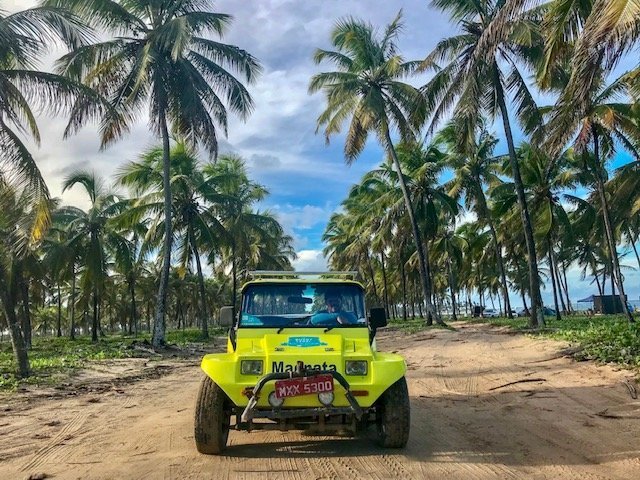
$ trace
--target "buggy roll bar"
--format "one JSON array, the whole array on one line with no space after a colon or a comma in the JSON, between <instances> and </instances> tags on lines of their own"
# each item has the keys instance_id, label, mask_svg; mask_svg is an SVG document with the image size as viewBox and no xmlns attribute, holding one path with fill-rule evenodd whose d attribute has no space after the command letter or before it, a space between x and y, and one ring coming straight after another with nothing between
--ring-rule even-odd
<instances>
[{"instance_id":1,"label":"buggy roll bar","mask_svg":"<svg viewBox=\"0 0 640 480\"><path fill-rule=\"evenodd\" d=\"M311 276L334 277L351 277L355 278L359 275L357 271L327 271L323 272L317 271L280 271L259 270L255 271L248 271L248 277L259 278L284 277L298 277Z\"/></svg>"}]
</instances>

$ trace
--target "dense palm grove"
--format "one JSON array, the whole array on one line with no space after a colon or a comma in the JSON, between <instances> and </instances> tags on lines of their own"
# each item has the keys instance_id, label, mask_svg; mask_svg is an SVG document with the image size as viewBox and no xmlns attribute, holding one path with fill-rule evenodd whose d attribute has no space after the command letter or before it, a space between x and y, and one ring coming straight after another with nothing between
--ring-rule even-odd
<instances>
[{"instance_id":1,"label":"dense palm grove","mask_svg":"<svg viewBox=\"0 0 640 480\"><path fill-rule=\"evenodd\" d=\"M346 161L354 162L373 132L388 156L378 168L369 172L352 189L325 229L326 254L335 268L359 269L367 282L369 295L393 316L422 315L441 323L443 311L454 317L477 302L494 307L511 317L514 303L523 304L532 326L544 326L541 285L551 287L556 317L573 311L567 269L578 266L596 285L598 293L618 295L625 306L624 269L640 263L637 248L639 225L640 72L637 61L640 8L636 2L576 2L554 1L534 6L518 1L433 0L432 5L450 16L459 33L443 40L420 61L406 61L397 50L397 38L401 29L400 15L382 31L352 18L338 23L332 33L333 51L317 50L316 61L333 63L338 70L315 75L309 89L326 93L327 108L317 121L328 139L348 123L345 147ZM426 70L431 79L419 89L404 81ZM507 154L499 154L497 134L505 136ZM556 105L538 105L535 99L555 97ZM626 165L610 168L613 159L630 158ZM395 128L401 141L394 145L388 132ZM621 66L632 62L632 70L620 73ZM516 142L516 125L524 138ZM630 254L636 257L624 263L620 259ZM494 120L500 131L490 131ZM512 290L521 298L509 298Z\"/></svg>"},{"instance_id":2,"label":"dense palm grove","mask_svg":"<svg viewBox=\"0 0 640 480\"><path fill-rule=\"evenodd\" d=\"M222 36L231 21L230 15L208 12L204 1L102 1L48 0L40 7L0 17L0 149L2 156L0 175L0 283L3 331L8 326L20 375L29 375L28 353L33 333L63 335L90 334L95 342L106 332L152 331L154 347L164 344L166 327L198 326L206 338L214 309L233 300L238 284L251 268L291 269L292 241L272 214L255 206L269 194L266 188L250 179L243 159L235 156L217 157L218 134L227 132L227 110L245 118L254 106L243 81L251 84L262 69L257 60L244 50L210 39ZM141 111L149 110L149 126L161 144L139 155L139 159L122 167L116 179L102 179L90 170L73 172L64 180L63 191L74 187L84 189L90 206L85 209L64 205L52 198L34 160L19 136L26 135L39 142L34 106L70 118L65 135L72 134L90 121L99 121L103 148L125 135ZM52 44L65 45L70 51L57 61L54 73L37 72L33 65Z\"/></svg>"},{"instance_id":3,"label":"dense palm grove","mask_svg":"<svg viewBox=\"0 0 640 480\"><path fill-rule=\"evenodd\" d=\"M317 121L328 142L347 123L345 161L355 162L372 133L385 151L385 160L355 184L324 232L325 254L334 268L360 271L372 303L382 304L393 317L422 316L440 323L449 312L454 318L477 301L511 315L514 304L524 304L532 326L544 326L541 284L552 290L556 315L573 311L567 270L578 266L600 292L625 296L625 270L638 256L640 193L640 71L637 62L640 7L636 1L552 2L433 0L431 5L449 15L457 33L414 62L403 59L396 43L402 30L401 14L382 30L351 17L338 22L331 35L334 50L317 50L314 61L336 67L312 77L308 91L326 95L326 108ZM249 178L241 157L217 156L219 134L227 134L228 112L245 118L254 107L247 87L262 71L258 61L245 50L219 41L232 20L229 15L209 12L210 3L197 0L44 0L39 8L0 16L0 330L8 329L21 376L29 374L28 351L33 333L60 335L91 334L96 342L103 332L153 331L153 346L162 346L166 327L198 326L205 337L216 307L236 300L237 286L250 268L291 269L292 240L271 214L255 207L269 192ZM103 148L123 137L144 111L159 144L120 169L116 179L103 179L91 171L75 171L65 179L64 189L83 188L90 205L85 209L64 205L52 197L23 138L40 142L34 110L44 110L69 120L64 135L71 135L88 123L97 122ZM37 63L53 44L69 51L56 62L54 72L37 71ZM555 98L551 105L538 105L538 98ZM498 145L498 136L506 140L506 155Z\"/></svg>"}]
</instances>

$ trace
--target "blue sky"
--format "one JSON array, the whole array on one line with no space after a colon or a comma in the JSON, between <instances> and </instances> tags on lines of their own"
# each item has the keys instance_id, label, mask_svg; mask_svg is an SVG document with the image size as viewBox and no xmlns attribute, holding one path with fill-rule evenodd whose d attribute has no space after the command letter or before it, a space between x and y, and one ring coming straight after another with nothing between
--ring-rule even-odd
<instances>
[{"instance_id":1,"label":"blue sky","mask_svg":"<svg viewBox=\"0 0 640 480\"><path fill-rule=\"evenodd\" d=\"M382 161L382 151L371 141L361 156L351 167L345 165L342 153L343 135L336 135L328 147L322 135L315 135L316 119L323 107L324 97L320 94L309 96L307 90L310 77L328 66L315 66L311 58L316 47L330 48L330 32L336 20L349 15L364 19L382 27L391 21L402 8L405 28L398 44L407 60L423 58L440 39L453 33L454 29L442 15L430 8L427 0L376 2L361 0L224 0L215 2L215 10L233 15L235 19L224 40L248 50L262 62L265 72L250 90L257 107L247 122L231 119L228 138L221 142L221 152L233 152L245 157L253 178L267 187L272 195L260 207L276 214L294 239L299 258L294 264L298 270L326 269L326 263L321 254L322 247L321 236L327 220L361 175ZM78 188L61 195L60 184L65 175L77 167L92 169L106 177L111 176L124 163L135 159L140 151L155 142L143 118L128 136L105 151L100 152L96 126L89 126L70 139L62 142L64 119L41 117L42 147L33 151L54 196L62 196L65 203L86 206L86 200ZM578 271L572 271L570 282L576 298L594 292L587 282L580 282ZM2 7L12 10L33 5L35 1L3 0ZM630 286L636 299L639 293L637 272L629 272Z\"/></svg>"}]
</instances>

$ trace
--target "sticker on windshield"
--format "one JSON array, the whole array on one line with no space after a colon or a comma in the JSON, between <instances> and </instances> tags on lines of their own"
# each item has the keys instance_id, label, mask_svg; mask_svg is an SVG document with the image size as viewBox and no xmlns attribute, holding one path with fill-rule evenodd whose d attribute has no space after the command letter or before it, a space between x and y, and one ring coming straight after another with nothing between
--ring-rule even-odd
<instances>
[{"instance_id":1,"label":"sticker on windshield","mask_svg":"<svg viewBox=\"0 0 640 480\"><path fill-rule=\"evenodd\" d=\"M282 343L281 346L300 347L309 347L324 346L328 344L320 341L319 337L303 336L298 337L289 337L287 342Z\"/></svg>"}]
</instances>

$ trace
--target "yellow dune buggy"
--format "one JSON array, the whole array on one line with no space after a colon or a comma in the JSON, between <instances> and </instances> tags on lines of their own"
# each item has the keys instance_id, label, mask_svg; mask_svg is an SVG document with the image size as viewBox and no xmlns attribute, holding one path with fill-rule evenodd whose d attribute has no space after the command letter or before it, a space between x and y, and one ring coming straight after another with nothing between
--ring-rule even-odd
<instances>
[{"instance_id":1,"label":"yellow dune buggy","mask_svg":"<svg viewBox=\"0 0 640 480\"><path fill-rule=\"evenodd\" d=\"M375 342L376 329L386 325L385 311L381 308L366 309L363 285L346 277L345 272L312 276L291 272L253 272L254 279L242 286L240 310L235 315L232 307L222 307L219 322L230 327L226 353L205 355L200 366L206 375L201 384L195 412L195 440L198 451L205 454L219 454L225 449L230 429L246 431L271 429L284 431L299 430L325 435L334 434L356 434L375 426L378 442L384 447L403 448L408 441L410 421L410 403L405 377L406 363L400 355L377 352Z\"/></svg>"}]
</instances>

